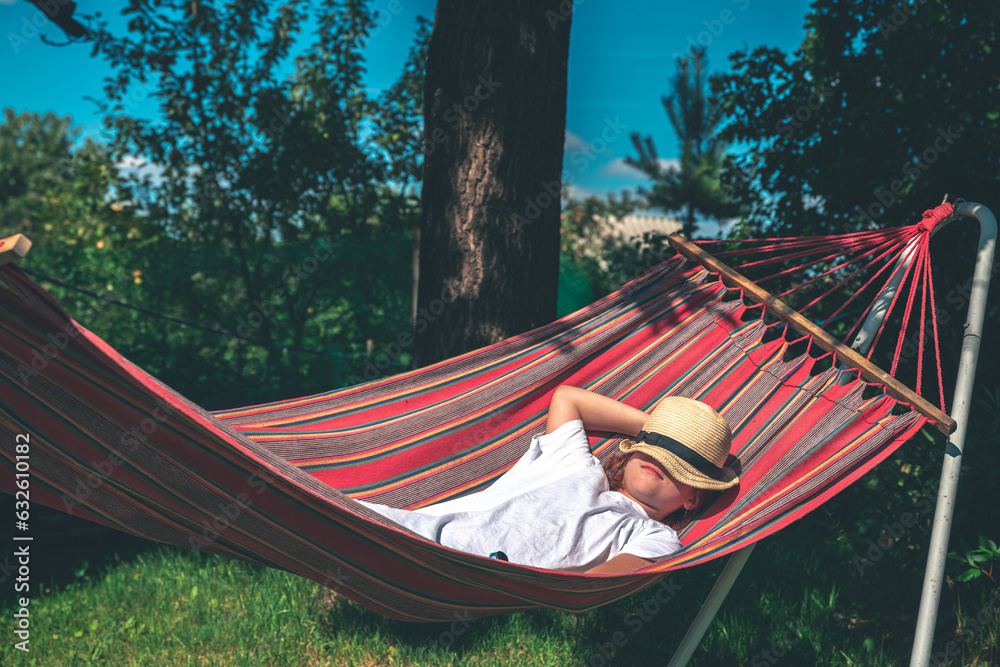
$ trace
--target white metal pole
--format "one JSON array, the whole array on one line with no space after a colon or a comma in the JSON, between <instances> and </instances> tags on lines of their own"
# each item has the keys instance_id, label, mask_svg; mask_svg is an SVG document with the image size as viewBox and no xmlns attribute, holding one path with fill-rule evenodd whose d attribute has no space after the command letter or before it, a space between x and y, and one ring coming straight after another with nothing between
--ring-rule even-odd
<instances>
[{"instance_id":1,"label":"white metal pole","mask_svg":"<svg viewBox=\"0 0 1000 667\"><path fill-rule=\"evenodd\" d=\"M954 399L951 415L956 421L956 428L946 444L944 459L925 575L911 657L911 667L925 667L929 665L951 525L967 427L967 423L986 307L986 300L992 271L997 228L995 217L984 205L965 202L955 208L955 217L969 216L977 218L981 226L980 240L971 293Z\"/></svg>"},{"instance_id":2,"label":"white metal pole","mask_svg":"<svg viewBox=\"0 0 1000 667\"><path fill-rule=\"evenodd\" d=\"M698 647L704 634L714 618L757 543L753 544L738 551L731 556L698 614L685 635L667 667L684 667Z\"/></svg>"}]
</instances>

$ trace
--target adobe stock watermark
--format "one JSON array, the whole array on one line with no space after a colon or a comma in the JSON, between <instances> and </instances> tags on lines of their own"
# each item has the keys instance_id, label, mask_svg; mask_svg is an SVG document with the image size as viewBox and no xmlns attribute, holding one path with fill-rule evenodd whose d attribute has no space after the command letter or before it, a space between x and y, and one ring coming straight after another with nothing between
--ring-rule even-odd
<instances>
[{"instance_id":1,"label":"adobe stock watermark","mask_svg":"<svg viewBox=\"0 0 1000 667\"><path fill-rule=\"evenodd\" d=\"M753 655L750 660L750 667L770 667L776 664L787 655L790 649L801 641L801 630L799 624L795 623L789 623L785 631L780 638L774 641L770 647Z\"/></svg>"},{"instance_id":2,"label":"adobe stock watermark","mask_svg":"<svg viewBox=\"0 0 1000 667\"><path fill-rule=\"evenodd\" d=\"M54 333L50 332L45 335L49 341L38 350L33 350L29 365L18 363L18 375L22 383L27 387L40 374L44 372L50 363L56 359L69 344L70 340L78 335L79 331L71 321L67 321L62 330ZM111 303L102 299L94 307L93 317L97 316ZM132 276L123 273L118 276L117 280L118 284L126 284L135 280Z\"/></svg>"},{"instance_id":3,"label":"adobe stock watermark","mask_svg":"<svg viewBox=\"0 0 1000 667\"><path fill-rule=\"evenodd\" d=\"M548 23L550 30L555 30L557 26L569 20L572 15L573 9L578 6L584 4L585 0L562 0L559 5L556 11L550 9L545 12L544 17Z\"/></svg>"},{"instance_id":4,"label":"adobe stock watermark","mask_svg":"<svg viewBox=\"0 0 1000 667\"><path fill-rule=\"evenodd\" d=\"M291 119L287 113L290 109L291 100L283 97L290 104L271 108L256 121L253 127L247 130L251 137L254 150L261 150L266 143L273 142L283 128L291 125ZM231 71L211 66L200 68L198 73L208 79L224 79L232 76ZM294 86L297 72L291 72L285 76L282 82L278 85L283 91L285 87Z\"/></svg>"},{"instance_id":5,"label":"adobe stock watermark","mask_svg":"<svg viewBox=\"0 0 1000 667\"><path fill-rule=\"evenodd\" d=\"M269 142L273 141L279 131L290 124L290 120L287 114L283 113L277 108L272 108L270 114L266 117L267 121L266 127L261 128L259 132L255 130L253 134L253 140L256 145L258 150L264 146L265 142Z\"/></svg>"},{"instance_id":6,"label":"adobe stock watermark","mask_svg":"<svg viewBox=\"0 0 1000 667\"><path fill-rule=\"evenodd\" d=\"M290 125L292 120L286 107L273 107L251 127L245 129L241 128L243 135L234 138L241 139L246 136L249 140L241 159L246 160L276 141L282 129ZM116 100L116 106L121 106L119 114L130 113L152 96L146 85L134 84ZM131 178L136 181L140 180L140 169L154 174L155 179L161 179L164 166L149 161L139 156L133 156L136 164L128 166L136 172ZM114 144L116 137L116 131L112 116L105 116L99 135L105 143ZM191 194L191 201L196 202L203 207L210 207L214 205L214 198L202 190ZM218 70L208 68L203 72L207 77L221 76ZM212 172L207 172L218 189L222 189L218 184L218 175ZM194 166L187 166L187 178L195 172ZM295 75L286 76L286 81L291 81Z\"/></svg>"},{"instance_id":7,"label":"adobe stock watermark","mask_svg":"<svg viewBox=\"0 0 1000 667\"><path fill-rule=\"evenodd\" d=\"M951 322L955 316L963 313L971 298L971 293L974 277L969 277L963 284L952 288L945 297L945 302L950 307L946 310L940 311L936 308L936 304L930 304L935 310L936 321L939 326L944 326ZM918 326L912 333L905 338L901 349L898 367L913 360L920 352L920 330ZM924 326L925 351L931 349L927 343L933 343L931 326ZM996 256L991 267L991 281L1000 271L1000 256ZM895 349L887 349L884 356L891 364L895 357Z\"/></svg>"},{"instance_id":8,"label":"adobe stock watermark","mask_svg":"<svg viewBox=\"0 0 1000 667\"><path fill-rule=\"evenodd\" d=\"M915 512L905 512L892 522L883 522L881 534L875 540L869 539L865 557L855 555L852 560L860 576L864 576L866 570L872 567L883 558L886 552L893 548L907 531L917 524L920 517L926 513L933 511L935 506L939 482L935 481L926 486L920 496L915 502Z\"/></svg>"},{"instance_id":9,"label":"adobe stock watermark","mask_svg":"<svg viewBox=\"0 0 1000 667\"><path fill-rule=\"evenodd\" d=\"M620 117L616 116L613 120L609 117L604 118L604 126L599 135L593 138L577 151L570 159L573 170L564 170L562 174L562 180L566 181L570 175L586 171L592 163L626 132L630 125L621 122Z\"/></svg>"},{"instance_id":10,"label":"adobe stock watermark","mask_svg":"<svg viewBox=\"0 0 1000 667\"><path fill-rule=\"evenodd\" d=\"M133 110L150 97L149 89L141 83L131 86L128 92L122 94L117 103L129 111ZM102 128L99 132L101 139L107 143L112 143L115 137L115 132L109 121L105 120Z\"/></svg>"},{"instance_id":11,"label":"adobe stock watermark","mask_svg":"<svg viewBox=\"0 0 1000 667\"><path fill-rule=\"evenodd\" d=\"M151 446L148 439L173 413L173 409L157 400L150 417L144 418L139 425L130 427L128 431L121 434L119 438L119 449L112 449L109 459L90 463L97 471L89 473L84 477L77 477L72 496L67 493L61 494L65 512L72 515L74 507L82 505L106 480L113 476L116 470L125 460L121 452L127 450L133 453L143 446Z\"/></svg>"},{"instance_id":12,"label":"adobe stock watermark","mask_svg":"<svg viewBox=\"0 0 1000 667\"><path fill-rule=\"evenodd\" d=\"M349 379L352 385L378 379L384 376L384 371L401 356L405 348L413 344L414 335L408 331L401 331L393 342L382 344L381 349L366 360L362 377L352 374ZM418 309L414 322L414 333L420 334L443 313L446 307L457 299L457 285L453 282L446 282L437 298L431 300L429 304Z\"/></svg>"},{"instance_id":13,"label":"adobe stock watermark","mask_svg":"<svg viewBox=\"0 0 1000 667\"><path fill-rule=\"evenodd\" d=\"M465 609L460 612L456 610L452 612L455 620L450 623L447 629L440 632L437 638L428 640L426 645L419 650L424 653L430 652L440 648L446 649L452 646L459 637L466 633L475 621L479 620L479 618L470 618L469 614L469 610Z\"/></svg>"},{"instance_id":14,"label":"adobe stock watermark","mask_svg":"<svg viewBox=\"0 0 1000 667\"><path fill-rule=\"evenodd\" d=\"M932 144L920 153L902 164L900 170L904 176L915 182L939 160L961 136L961 132L954 130L951 125L946 128L937 128L937 137L933 140ZM876 200L861 209L863 215L871 225L876 225L876 219L880 217L905 194L905 180L894 179L887 188L877 188L872 192Z\"/></svg>"},{"instance_id":15,"label":"adobe stock watermark","mask_svg":"<svg viewBox=\"0 0 1000 667\"><path fill-rule=\"evenodd\" d=\"M453 131L458 130L462 121L468 119L482 104L490 99L498 88L502 86L502 82L494 80L492 73L479 74L477 79L478 83L472 92L461 101L456 103L442 114L442 118L445 122L449 123ZM450 135L442 127L435 127L434 129L425 133L424 147L425 151L425 158L433 153L439 145L448 141Z\"/></svg>"},{"instance_id":16,"label":"adobe stock watermark","mask_svg":"<svg viewBox=\"0 0 1000 667\"><path fill-rule=\"evenodd\" d=\"M702 21L705 30L699 32L694 36L689 35L686 39L687 47L685 54L675 51L671 56L676 60L682 60L689 55L693 55L699 51L708 47L724 33L726 26L733 24L736 20L738 15L732 10L727 8L720 11L717 17ZM741 13L751 5L751 0L730 0Z\"/></svg>"},{"instance_id":17,"label":"adobe stock watermark","mask_svg":"<svg viewBox=\"0 0 1000 667\"><path fill-rule=\"evenodd\" d=\"M404 9L402 0L388 0L382 9L377 9L373 19L376 25L371 31L369 35L370 39L378 36L383 29L389 26L392 22L394 17L402 13ZM406 0L407 4L413 0Z\"/></svg>"},{"instance_id":18,"label":"adobe stock watermark","mask_svg":"<svg viewBox=\"0 0 1000 667\"><path fill-rule=\"evenodd\" d=\"M880 19L878 26L878 30L884 41L888 41L891 34L898 31L911 17L917 13L917 4L921 5L925 4L927 0L908 0L907 2L896 5L890 15L884 19Z\"/></svg>"},{"instance_id":19,"label":"adobe stock watermark","mask_svg":"<svg viewBox=\"0 0 1000 667\"><path fill-rule=\"evenodd\" d=\"M554 203L561 201L561 182L555 180L541 183L540 191L536 193L534 197L525 197L525 205L521 212L508 214L516 233L522 225L530 225L540 216L542 212Z\"/></svg>"},{"instance_id":20,"label":"adobe stock watermark","mask_svg":"<svg viewBox=\"0 0 1000 667\"><path fill-rule=\"evenodd\" d=\"M805 126L833 94L835 86L823 81L817 86L813 86L805 102L799 105L791 112L776 122L773 130L783 139L787 141L798 130ZM768 148L761 152L760 159L756 160L752 166L738 165L731 171L738 177L741 184L746 184L753 180L761 166L761 160L769 154L775 152L778 146L773 142ZM725 182L721 186L724 198L729 202L737 201L739 188L732 183Z\"/></svg>"},{"instance_id":21,"label":"adobe stock watermark","mask_svg":"<svg viewBox=\"0 0 1000 667\"><path fill-rule=\"evenodd\" d=\"M952 659L961 655L962 647L971 642L994 622L994 617L1000 609L1000 589L993 591L984 607L980 609L976 616L968 619L955 639L950 640L943 648L943 650L931 655L931 663L938 666L944 666L950 663Z\"/></svg>"},{"instance_id":22,"label":"adobe stock watermark","mask_svg":"<svg viewBox=\"0 0 1000 667\"><path fill-rule=\"evenodd\" d=\"M615 631L608 641L595 643L596 652L592 654L585 664L589 667L605 667L610 664L620 649L627 645L631 638L640 633L653 619L678 593L682 589L682 585L675 582L673 577L663 579L656 587L654 595L644 602L641 607L634 607L623 616L622 623L630 631L630 635L622 630Z\"/></svg>"},{"instance_id":23,"label":"adobe stock watermark","mask_svg":"<svg viewBox=\"0 0 1000 667\"><path fill-rule=\"evenodd\" d=\"M251 302L254 308L246 317L239 317L235 336L227 329L222 329L228 341L238 338L244 340L249 339L253 334L274 312L286 295L294 280L304 281L310 278L318 269L321 263L328 261L332 257L333 250L341 246L339 240L320 239L310 256L286 269L280 277L284 284L283 288L276 288L260 300L255 300Z\"/></svg>"},{"instance_id":24,"label":"adobe stock watermark","mask_svg":"<svg viewBox=\"0 0 1000 667\"><path fill-rule=\"evenodd\" d=\"M209 519L202 519L200 537L188 535L188 546L198 551L206 548L219 539L224 531L228 530L242 513L253 504L253 500L247 492L240 492L227 501L220 502L216 507L217 512ZM254 493L257 497L266 490L268 483L273 483L274 478L262 469L259 468L247 478L247 484L255 489Z\"/></svg>"},{"instance_id":25,"label":"adobe stock watermark","mask_svg":"<svg viewBox=\"0 0 1000 667\"><path fill-rule=\"evenodd\" d=\"M787 139L798 129L802 128L804 123L808 122L813 116L833 94L833 86L824 82L817 87L812 88L806 102L798 106L789 116L775 124L775 129L783 138Z\"/></svg>"},{"instance_id":26,"label":"adobe stock watermark","mask_svg":"<svg viewBox=\"0 0 1000 667\"><path fill-rule=\"evenodd\" d=\"M268 143L273 143L281 130L291 124L290 116L276 107L270 110L269 114L260 119L260 123L263 127L255 127L248 131L251 140L251 144L242 159L246 160L258 152L265 149ZM215 203L213 198L203 191L198 191L196 197L201 206L210 207ZM208 172L212 180L218 188L218 173Z\"/></svg>"},{"instance_id":27,"label":"adobe stock watermark","mask_svg":"<svg viewBox=\"0 0 1000 667\"><path fill-rule=\"evenodd\" d=\"M38 8L29 16L22 17L19 32L8 31L7 39L14 53L18 54L21 47L39 35L41 29L47 26L57 27L49 20L59 14L59 7L69 5L71 0L44 0ZM12 2L0 2L0 4L12 4Z\"/></svg>"},{"instance_id":28,"label":"adobe stock watermark","mask_svg":"<svg viewBox=\"0 0 1000 667\"><path fill-rule=\"evenodd\" d=\"M325 578L321 585L337 593L344 585L344 583L352 578L350 574L342 569L341 565L337 565L337 573L333 573L328 567L324 572Z\"/></svg>"},{"instance_id":29,"label":"adobe stock watermark","mask_svg":"<svg viewBox=\"0 0 1000 667\"><path fill-rule=\"evenodd\" d=\"M567 182L573 174L580 173L588 169L591 163L607 150L609 146L622 136L629 127L616 116L613 120L605 117L605 122L600 134L584 144L569 160L574 169L564 169L561 175L561 182L554 180L540 183L534 196L526 196L520 213L515 212L508 215L515 232L523 225L530 225L539 217L544 210L556 203L561 202L561 183Z\"/></svg>"},{"instance_id":30,"label":"adobe stock watermark","mask_svg":"<svg viewBox=\"0 0 1000 667\"><path fill-rule=\"evenodd\" d=\"M5 556L2 564L0 564L0 585L6 582L12 573L16 573L18 568L16 563L12 563L9 555Z\"/></svg>"}]
</instances>

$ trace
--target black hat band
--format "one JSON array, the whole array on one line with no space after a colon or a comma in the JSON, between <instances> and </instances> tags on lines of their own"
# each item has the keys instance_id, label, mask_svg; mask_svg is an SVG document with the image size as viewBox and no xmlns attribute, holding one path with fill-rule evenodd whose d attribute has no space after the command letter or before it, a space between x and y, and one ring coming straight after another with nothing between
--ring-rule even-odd
<instances>
[{"instance_id":1,"label":"black hat band","mask_svg":"<svg viewBox=\"0 0 1000 667\"><path fill-rule=\"evenodd\" d=\"M677 440L663 434L640 431L636 438L637 443L644 442L668 451L706 476L714 480L722 482L728 481L725 475L724 470L698 453Z\"/></svg>"}]
</instances>

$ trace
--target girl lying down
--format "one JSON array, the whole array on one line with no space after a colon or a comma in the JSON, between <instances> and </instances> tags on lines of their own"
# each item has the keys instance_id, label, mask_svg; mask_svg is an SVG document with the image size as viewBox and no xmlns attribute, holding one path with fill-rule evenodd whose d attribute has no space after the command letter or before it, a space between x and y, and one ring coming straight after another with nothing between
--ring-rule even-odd
<instances>
[{"instance_id":1,"label":"girl lying down","mask_svg":"<svg viewBox=\"0 0 1000 667\"><path fill-rule=\"evenodd\" d=\"M363 504L428 539L464 552L503 558L511 562L540 568L599 574L622 573L640 569L681 548L676 531L715 492L739 483L735 470L725 466L732 436L727 422L704 402L678 397L664 397L650 414L587 390L563 385L557 388L550 401L545 434L534 437L526 453L486 490L412 511L367 502ZM620 433L631 437L604 466L591 454L586 430Z\"/></svg>"}]
</instances>

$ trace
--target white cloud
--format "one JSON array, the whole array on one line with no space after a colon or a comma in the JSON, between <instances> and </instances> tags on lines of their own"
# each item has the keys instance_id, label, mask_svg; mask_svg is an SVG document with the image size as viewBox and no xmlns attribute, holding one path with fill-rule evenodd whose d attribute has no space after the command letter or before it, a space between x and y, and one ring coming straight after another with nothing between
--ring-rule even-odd
<instances>
[{"instance_id":1,"label":"white cloud","mask_svg":"<svg viewBox=\"0 0 1000 667\"><path fill-rule=\"evenodd\" d=\"M565 186L567 194L570 199L583 200L589 197L594 196L601 197L602 195L596 191L570 183Z\"/></svg>"},{"instance_id":2,"label":"white cloud","mask_svg":"<svg viewBox=\"0 0 1000 667\"><path fill-rule=\"evenodd\" d=\"M564 144L564 152L582 152L587 145L581 136L571 131L566 130Z\"/></svg>"},{"instance_id":3,"label":"white cloud","mask_svg":"<svg viewBox=\"0 0 1000 667\"><path fill-rule=\"evenodd\" d=\"M616 176L632 178L643 178L644 174L639 170L634 167L627 164L624 158L616 158L601 168L598 175L605 176Z\"/></svg>"},{"instance_id":4,"label":"white cloud","mask_svg":"<svg viewBox=\"0 0 1000 667\"><path fill-rule=\"evenodd\" d=\"M658 162L659 162L661 169L665 171L679 171L681 167L679 159L673 159L659 158Z\"/></svg>"},{"instance_id":5,"label":"white cloud","mask_svg":"<svg viewBox=\"0 0 1000 667\"><path fill-rule=\"evenodd\" d=\"M624 158L616 158L602 168L599 173L602 176L615 176L633 178L646 178L646 175L641 171L627 164ZM680 164L677 159L672 159L660 158L659 161L660 166L664 171L673 170L679 170Z\"/></svg>"}]
</instances>

